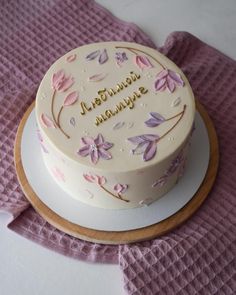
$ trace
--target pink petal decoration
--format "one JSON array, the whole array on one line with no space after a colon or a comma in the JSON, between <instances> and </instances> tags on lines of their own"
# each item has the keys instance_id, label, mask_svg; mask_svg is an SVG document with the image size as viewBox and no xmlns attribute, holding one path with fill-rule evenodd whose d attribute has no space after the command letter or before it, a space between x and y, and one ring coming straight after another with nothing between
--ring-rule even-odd
<instances>
[{"instance_id":1,"label":"pink petal decoration","mask_svg":"<svg viewBox=\"0 0 236 295\"><path fill-rule=\"evenodd\" d=\"M45 127L50 128L56 128L55 124L51 118L50 118L45 114L41 114L41 118L40 116L42 122Z\"/></svg>"},{"instance_id":2,"label":"pink petal decoration","mask_svg":"<svg viewBox=\"0 0 236 295\"><path fill-rule=\"evenodd\" d=\"M69 76L65 78L62 83L58 90L59 91L64 92L71 87L74 83L74 78L70 76Z\"/></svg>"},{"instance_id":3,"label":"pink petal decoration","mask_svg":"<svg viewBox=\"0 0 236 295\"><path fill-rule=\"evenodd\" d=\"M96 175L97 184L100 185L104 185L106 182L106 178L104 176L100 176Z\"/></svg>"},{"instance_id":4,"label":"pink petal decoration","mask_svg":"<svg viewBox=\"0 0 236 295\"><path fill-rule=\"evenodd\" d=\"M158 188L164 186L167 181L167 176L165 175L161 177L156 181L152 184L153 189L155 187L157 187Z\"/></svg>"},{"instance_id":5,"label":"pink petal decoration","mask_svg":"<svg viewBox=\"0 0 236 295\"><path fill-rule=\"evenodd\" d=\"M73 62L76 58L77 57L76 54L71 54L73 55L70 55L66 58L67 62Z\"/></svg>"},{"instance_id":6,"label":"pink petal decoration","mask_svg":"<svg viewBox=\"0 0 236 295\"><path fill-rule=\"evenodd\" d=\"M65 75L64 71L63 70L59 70L59 71L53 74L52 79L52 85L54 89L56 89L59 82L64 79Z\"/></svg>"},{"instance_id":7,"label":"pink petal decoration","mask_svg":"<svg viewBox=\"0 0 236 295\"><path fill-rule=\"evenodd\" d=\"M121 184L119 183L115 185L114 188L115 191L120 194L121 193L125 193L128 188L128 185L126 184Z\"/></svg>"},{"instance_id":8,"label":"pink petal decoration","mask_svg":"<svg viewBox=\"0 0 236 295\"><path fill-rule=\"evenodd\" d=\"M99 185L104 185L106 182L106 178L103 176L94 175L90 174L83 174L83 176L88 182L95 183Z\"/></svg>"},{"instance_id":9,"label":"pink petal decoration","mask_svg":"<svg viewBox=\"0 0 236 295\"><path fill-rule=\"evenodd\" d=\"M104 64L108 59L108 57L106 49L104 49L101 53L99 57L99 61L98 59L99 63L100 64Z\"/></svg>"},{"instance_id":10,"label":"pink petal decoration","mask_svg":"<svg viewBox=\"0 0 236 295\"><path fill-rule=\"evenodd\" d=\"M85 179L86 180L89 182L94 183L96 182L95 177L93 175L89 174L83 174L83 176Z\"/></svg>"},{"instance_id":11,"label":"pink petal decoration","mask_svg":"<svg viewBox=\"0 0 236 295\"><path fill-rule=\"evenodd\" d=\"M52 170L52 172L57 180L60 181L65 182L65 178L64 174L59 168L55 167L53 167Z\"/></svg>"},{"instance_id":12,"label":"pink petal decoration","mask_svg":"<svg viewBox=\"0 0 236 295\"><path fill-rule=\"evenodd\" d=\"M76 91L75 91L73 92L72 92L66 96L66 97L63 104L65 106L69 106L74 104L78 99L78 95Z\"/></svg>"},{"instance_id":13,"label":"pink petal decoration","mask_svg":"<svg viewBox=\"0 0 236 295\"><path fill-rule=\"evenodd\" d=\"M101 73L100 74L96 74L88 78L88 81L91 82L98 82L104 79L107 75L108 74Z\"/></svg>"},{"instance_id":14,"label":"pink petal decoration","mask_svg":"<svg viewBox=\"0 0 236 295\"><path fill-rule=\"evenodd\" d=\"M135 58L135 62L138 67L142 70L145 68L152 68L153 66L148 58L145 56L136 55Z\"/></svg>"},{"instance_id":15,"label":"pink petal decoration","mask_svg":"<svg viewBox=\"0 0 236 295\"><path fill-rule=\"evenodd\" d=\"M94 183L96 181L94 176L90 174L83 174L84 179L85 179L89 182Z\"/></svg>"}]
</instances>

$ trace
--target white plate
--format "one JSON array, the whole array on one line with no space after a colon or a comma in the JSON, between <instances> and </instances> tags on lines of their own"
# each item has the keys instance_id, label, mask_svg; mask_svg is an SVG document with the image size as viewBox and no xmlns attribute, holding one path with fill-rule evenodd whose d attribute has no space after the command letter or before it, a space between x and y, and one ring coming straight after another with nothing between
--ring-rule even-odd
<instances>
[{"instance_id":1,"label":"white plate","mask_svg":"<svg viewBox=\"0 0 236 295\"><path fill-rule=\"evenodd\" d=\"M67 220L81 226L97 230L112 231L123 231L141 228L155 224L169 217L181 209L185 204L189 202L196 192L204 179L207 170L209 159L209 152L210 150L207 130L203 121L199 113L196 114L195 124L196 128L193 134L187 165L184 175L171 191L162 198L156 201L152 204L141 208L117 210L107 210L90 206L76 200L59 187L47 170L43 162L40 147L36 133L36 125L35 112L33 109L27 120L22 134L21 151L22 164L27 178L32 188L43 203L56 213Z\"/></svg>"}]
</instances>

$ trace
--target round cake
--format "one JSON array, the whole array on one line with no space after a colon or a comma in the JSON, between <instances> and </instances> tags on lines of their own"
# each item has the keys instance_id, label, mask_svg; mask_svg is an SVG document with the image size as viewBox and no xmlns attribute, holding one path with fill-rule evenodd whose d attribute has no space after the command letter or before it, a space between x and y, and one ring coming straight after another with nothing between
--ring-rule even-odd
<instances>
[{"instance_id":1,"label":"round cake","mask_svg":"<svg viewBox=\"0 0 236 295\"><path fill-rule=\"evenodd\" d=\"M82 46L71 51L57 60L48 70L39 87L36 99L36 108L37 130L45 164L55 181L70 195L80 201L90 205L107 209L119 209L132 208L148 205L163 196L175 185L179 178L183 174L195 115L195 102L191 88L183 72L170 60L154 49L133 43L121 42L102 42Z\"/></svg>"}]
</instances>

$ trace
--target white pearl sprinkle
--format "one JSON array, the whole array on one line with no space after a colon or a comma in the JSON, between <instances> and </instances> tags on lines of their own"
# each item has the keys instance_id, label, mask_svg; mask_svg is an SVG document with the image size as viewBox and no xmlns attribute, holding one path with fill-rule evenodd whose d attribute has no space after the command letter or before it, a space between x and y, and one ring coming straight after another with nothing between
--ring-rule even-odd
<instances>
[{"instance_id":1,"label":"white pearl sprinkle","mask_svg":"<svg viewBox=\"0 0 236 295\"><path fill-rule=\"evenodd\" d=\"M133 127L134 125L134 123L133 122L129 122L127 125L127 129L129 129Z\"/></svg>"},{"instance_id":2,"label":"white pearl sprinkle","mask_svg":"<svg viewBox=\"0 0 236 295\"><path fill-rule=\"evenodd\" d=\"M142 107L146 107L148 105L145 103L140 103L141 108Z\"/></svg>"},{"instance_id":3,"label":"white pearl sprinkle","mask_svg":"<svg viewBox=\"0 0 236 295\"><path fill-rule=\"evenodd\" d=\"M98 149L96 144L91 144L90 146L92 151L97 151Z\"/></svg>"},{"instance_id":4,"label":"white pearl sprinkle","mask_svg":"<svg viewBox=\"0 0 236 295\"><path fill-rule=\"evenodd\" d=\"M86 192L90 195L88 196L90 200L91 199L94 197L93 193L86 189Z\"/></svg>"},{"instance_id":5,"label":"white pearl sprinkle","mask_svg":"<svg viewBox=\"0 0 236 295\"><path fill-rule=\"evenodd\" d=\"M120 151L123 152L125 150L122 148L120 148Z\"/></svg>"},{"instance_id":6,"label":"white pearl sprinkle","mask_svg":"<svg viewBox=\"0 0 236 295\"><path fill-rule=\"evenodd\" d=\"M45 93L42 93L41 99L44 100L46 97Z\"/></svg>"},{"instance_id":7,"label":"white pearl sprinkle","mask_svg":"<svg viewBox=\"0 0 236 295\"><path fill-rule=\"evenodd\" d=\"M174 137L168 137L168 141L173 141L174 139Z\"/></svg>"}]
</instances>

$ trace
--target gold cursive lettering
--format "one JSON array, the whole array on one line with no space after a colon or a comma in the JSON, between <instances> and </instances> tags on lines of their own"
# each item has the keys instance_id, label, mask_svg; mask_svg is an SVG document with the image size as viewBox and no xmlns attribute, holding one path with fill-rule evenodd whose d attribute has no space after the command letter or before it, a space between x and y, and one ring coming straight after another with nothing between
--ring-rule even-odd
<instances>
[{"instance_id":1,"label":"gold cursive lettering","mask_svg":"<svg viewBox=\"0 0 236 295\"><path fill-rule=\"evenodd\" d=\"M80 105L82 110L81 113L80 111L81 115L85 115L86 113L87 112L92 110L92 108L87 106L85 102L81 102Z\"/></svg>"},{"instance_id":2,"label":"gold cursive lettering","mask_svg":"<svg viewBox=\"0 0 236 295\"><path fill-rule=\"evenodd\" d=\"M122 101L115 105L115 107L114 111L110 109L106 110L105 110L104 114L100 114L100 115L96 117L95 121L95 125L97 126L113 116L114 116L125 109L127 106L129 109L133 109L135 105L135 101L139 98L141 97L141 95L146 93L149 91L144 87L139 87L139 91L140 93L134 91L133 94L123 99Z\"/></svg>"},{"instance_id":3,"label":"gold cursive lettering","mask_svg":"<svg viewBox=\"0 0 236 295\"><path fill-rule=\"evenodd\" d=\"M148 92L148 91L149 90L144 87L139 87L139 90L141 94L144 94Z\"/></svg>"},{"instance_id":4,"label":"gold cursive lettering","mask_svg":"<svg viewBox=\"0 0 236 295\"><path fill-rule=\"evenodd\" d=\"M102 101L106 101L107 99L107 94L105 93L106 89L107 88L104 88L100 90L99 89L98 94L99 96Z\"/></svg>"}]
</instances>

